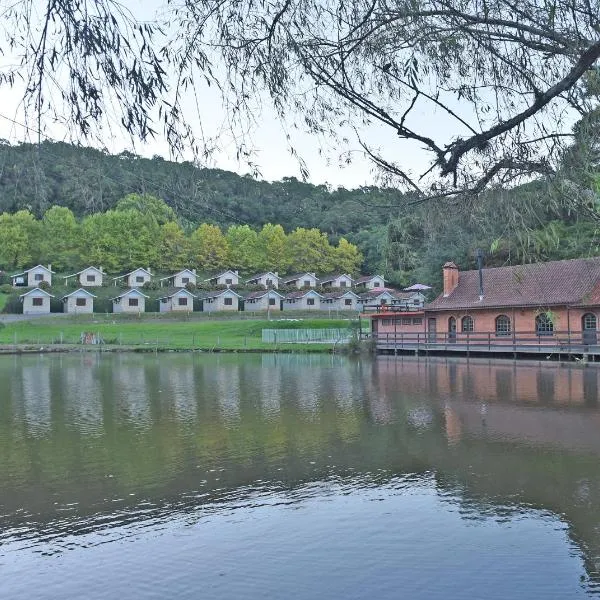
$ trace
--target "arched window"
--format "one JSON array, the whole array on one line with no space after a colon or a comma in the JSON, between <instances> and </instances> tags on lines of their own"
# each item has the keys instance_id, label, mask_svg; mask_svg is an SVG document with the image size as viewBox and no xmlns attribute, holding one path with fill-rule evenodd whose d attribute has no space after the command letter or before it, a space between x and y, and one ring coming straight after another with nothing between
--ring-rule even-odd
<instances>
[{"instance_id":1,"label":"arched window","mask_svg":"<svg viewBox=\"0 0 600 600\"><path fill-rule=\"evenodd\" d=\"M536 334L540 336L544 336L553 335L554 330L554 326L553 322L548 313L541 313L535 317Z\"/></svg>"},{"instance_id":2,"label":"arched window","mask_svg":"<svg viewBox=\"0 0 600 600\"><path fill-rule=\"evenodd\" d=\"M461 331L465 333L472 332L474 331L474 321L472 317L470 316L464 316L461 321Z\"/></svg>"},{"instance_id":3,"label":"arched window","mask_svg":"<svg viewBox=\"0 0 600 600\"><path fill-rule=\"evenodd\" d=\"M511 331L511 323L510 318L506 315L498 315L495 320L495 330L496 336L506 336L510 335Z\"/></svg>"}]
</instances>

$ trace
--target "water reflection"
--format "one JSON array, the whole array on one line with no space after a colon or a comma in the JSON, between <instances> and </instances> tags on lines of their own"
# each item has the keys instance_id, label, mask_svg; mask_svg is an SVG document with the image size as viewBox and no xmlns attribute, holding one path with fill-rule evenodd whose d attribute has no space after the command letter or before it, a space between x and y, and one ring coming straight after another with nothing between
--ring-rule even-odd
<instances>
[{"instance_id":1,"label":"water reflection","mask_svg":"<svg viewBox=\"0 0 600 600\"><path fill-rule=\"evenodd\" d=\"M120 538L143 523L164 527L178 519L192 525L203 514L281 506L357 495L389 500L408 493L433 497L466 521L554 518L552 526L565 529L585 563L587 592L600 580L600 473L596 467L600 450L599 370L593 365L383 357L373 361L357 361L334 356L292 355L200 356L78 355L0 358L0 563L4 549L43 545L44 552L61 552L79 537L88 545ZM416 518L415 533L425 525ZM379 529L375 521L363 526Z\"/></svg>"}]
</instances>

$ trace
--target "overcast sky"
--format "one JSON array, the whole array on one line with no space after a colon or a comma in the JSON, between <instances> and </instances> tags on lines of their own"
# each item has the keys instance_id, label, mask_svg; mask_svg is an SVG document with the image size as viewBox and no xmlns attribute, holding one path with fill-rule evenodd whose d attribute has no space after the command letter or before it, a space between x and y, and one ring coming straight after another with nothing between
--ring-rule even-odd
<instances>
[{"instance_id":1,"label":"overcast sky","mask_svg":"<svg viewBox=\"0 0 600 600\"><path fill-rule=\"evenodd\" d=\"M348 146L340 145L337 141L319 139L294 128L292 120L284 126L276 117L266 98L262 105L262 111L248 137L253 152L252 157L262 178L270 181L289 176L301 177L298 161L289 150L291 144L308 167L309 181L316 184L327 183L334 187L341 186L351 188L379 183L378 174L370 160L365 157L353 131L342 131L340 136L349 138ZM232 139L226 124L229 116L224 112L220 96L215 89L204 86L196 89L197 98L192 94L186 98L185 113L197 136L219 137L219 148L206 161L205 166L234 171L242 174L250 172L249 164L236 160L237 143ZM375 150L382 149L387 160L394 161L410 172L422 172L427 168L428 156L413 144L400 141L389 127L371 126L359 132L361 136ZM0 137L14 143L23 141L38 142L37 121L26 118L21 105L22 89L3 89L0 107ZM160 137L148 144L135 143L123 135L117 126L105 130L100 141L89 141L90 145L102 147L113 153L128 150L147 157L157 154L171 159L167 143ZM453 130L454 124L428 107L417 105L411 116L421 132L439 136L441 132L448 140L462 132ZM151 20L157 7L163 5L163 0L126 0L125 5L131 8L139 19ZM82 141L73 137L73 131L45 118L42 125L43 137L50 139L68 141ZM348 165L344 160L349 155L353 161ZM10 61L10 57L4 56L0 63ZM183 159L193 159L191 153ZM29 130L20 124L29 124ZM200 113L197 118L197 105Z\"/></svg>"}]
</instances>

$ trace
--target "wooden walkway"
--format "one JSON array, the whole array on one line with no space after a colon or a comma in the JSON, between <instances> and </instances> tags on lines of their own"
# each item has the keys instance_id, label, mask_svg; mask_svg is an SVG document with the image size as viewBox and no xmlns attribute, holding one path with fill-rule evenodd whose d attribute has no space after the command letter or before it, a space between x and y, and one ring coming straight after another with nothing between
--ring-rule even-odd
<instances>
[{"instance_id":1,"label":"wooden walkway","mask_svg":"<svg viewBox=\"0 0 600 600\"><path fill-rule=\"evenodd\" d=\"M551 335L538 335L530 333L515 333L508 336L498 336L494 334L458 333L376 333L369 334L378 353L405 354L449 354L523 356L542 355L547 358L558 358L570 356L600 360L600 339L595 335L567 332L555 332Z\"/></svg>"}]
</instances>

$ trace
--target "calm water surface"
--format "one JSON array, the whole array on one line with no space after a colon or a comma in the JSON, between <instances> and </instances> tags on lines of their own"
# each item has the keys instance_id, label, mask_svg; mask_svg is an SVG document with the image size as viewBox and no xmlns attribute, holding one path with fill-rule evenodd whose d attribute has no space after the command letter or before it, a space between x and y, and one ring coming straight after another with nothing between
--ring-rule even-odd
<instances>
[{"instance_id":1,"label":"calm water surface","mask_svg":"<svg viewBox=\"0 0 600 600\"><path fill-rule=\"evenodd\" d=\"M598 370L594 365L385 358L359 361L327 356L73 355L0 358L0 599L163 598L425 599L588 598L600 593L600 408L598 404Z\"/></svg>"}]
</instances>

